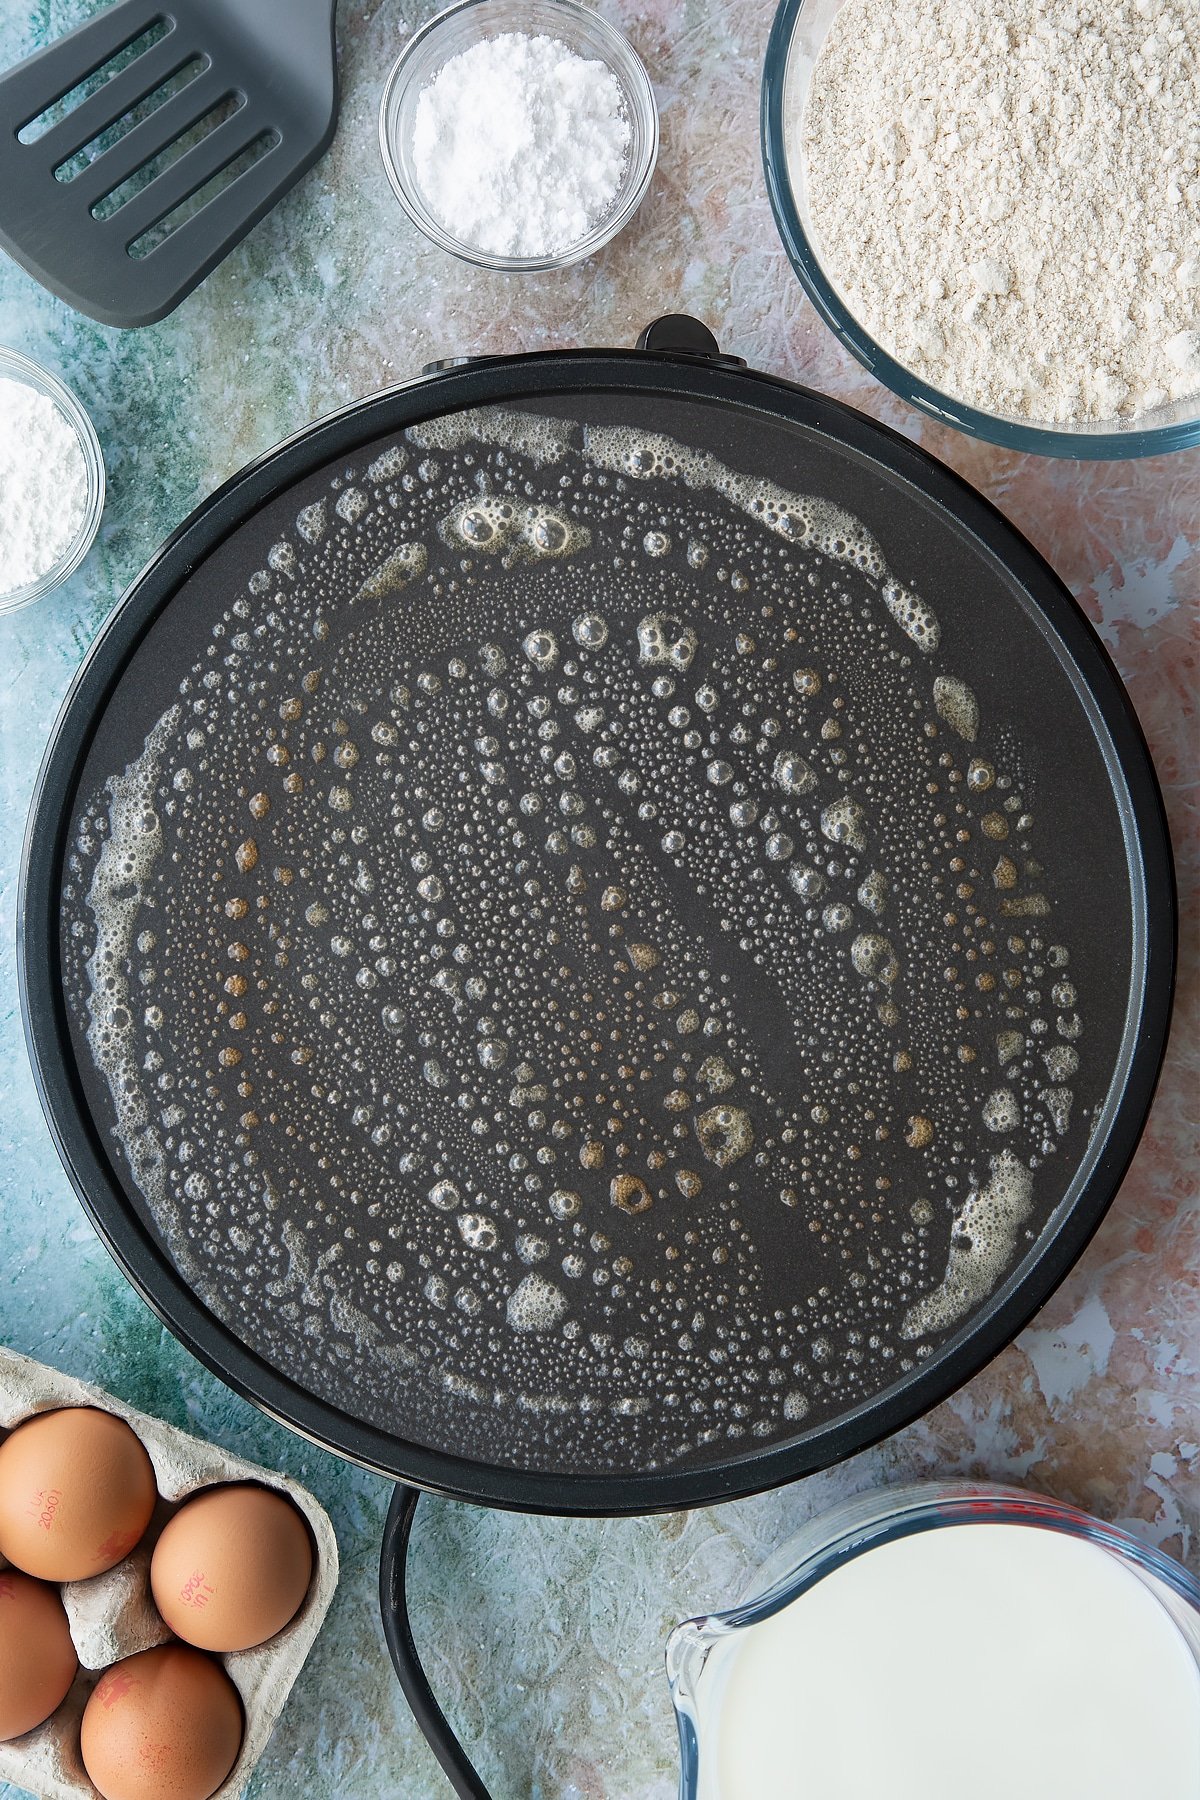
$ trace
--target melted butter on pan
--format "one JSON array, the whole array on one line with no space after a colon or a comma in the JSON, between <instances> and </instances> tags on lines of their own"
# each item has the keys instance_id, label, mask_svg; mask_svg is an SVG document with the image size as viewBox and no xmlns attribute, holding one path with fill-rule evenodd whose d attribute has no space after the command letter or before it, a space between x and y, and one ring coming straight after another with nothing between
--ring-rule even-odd
<instances>
[{"instance_id":1,"label":"melted butter on pan","mask_svg":"<svg viewBox=\"0 0 1200 1800\"><path fill-rule=\"evenodd\" d=\"M939 622L889 571L874 536L841 508L746 477L664 436L487 411L428 423L310 498L214 624L207 655L185 670L141 752L79 819L64 912L93 1059L107 1082L128 1164L176 1260L221 1319L311 1385L400 1433L472 1453L598 1469L659 1466L789 1434L878 1393L981 1305L1037 1232L1039 1173L1070 1130L1082 1019L1065 946L1046 935L1054 883L1037 858L1028 796L994 747L974 693L943 664Z\"/></svg>"}]
</instances>

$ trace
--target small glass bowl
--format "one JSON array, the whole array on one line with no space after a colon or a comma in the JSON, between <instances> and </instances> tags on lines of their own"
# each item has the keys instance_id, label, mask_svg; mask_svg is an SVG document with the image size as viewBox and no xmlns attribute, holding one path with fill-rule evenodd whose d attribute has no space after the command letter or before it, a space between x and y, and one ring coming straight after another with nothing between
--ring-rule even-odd
<instances>
[{"instance_id":1,"label":"small glass bowl","mask_svg":"<svg viewBox=\"0 0 1200 1800\"><path fill-rule=\"evenodd\" d=\"M786 120L804 112L816 60L835 16L846 0L781 0L767 47L761 101L761 133L766 180L776 224L793 269L822 319L851 353L883 384L923 412L968 434L1016 450L1077 459L1125 459L1159 454L1200 443L1200 396L1171 404L1132 420L1117 419L1073 425L1049 424L983 411L938 390L888 354L853 315L822 266L815 249L804 172L799 157L792 166L787 155Z\"/></svg>"},{"instance_id":2,"label":"small glass bowl","mask_svg":"<svg viewBox=\"0 0 1200 1800\"><path fill-rule=\"evenodd\" d=\"M381 102L379 132L384 166L397 199L417 227L435 244L474 265L504 272L538 272L563 268L585 259L615 237L629 222L646 194L656 162L659 138L657 107L646 69L626 38L601 17L573 0L460 0L416 32L391 70ZM509 31L557 38L578 55L603 62L619 83L631 132L628 156L620 187L608 212L586 236L561 251L538 257L496 256L451 235L433 213L423 195L413 162L413 132L419 95L449 59L481 41Z\"/></svg>"},{"instance_id":3,"label":"small glass bowl","mask_svg":"<svg viewBox=\"0 0 1200 1800\"><path fill-rule=\"evenodd\" d=\"M86 468L87 501L81 525L57 562L34 581L0 592L0 613L14 612L57 588L81 565L96 538L104 506L106 483L102 452L94 426L76 397L60 380L20 353L0 346L0 377L19 382L50 398L75 431Z\"/></svg>"}]
</instances>

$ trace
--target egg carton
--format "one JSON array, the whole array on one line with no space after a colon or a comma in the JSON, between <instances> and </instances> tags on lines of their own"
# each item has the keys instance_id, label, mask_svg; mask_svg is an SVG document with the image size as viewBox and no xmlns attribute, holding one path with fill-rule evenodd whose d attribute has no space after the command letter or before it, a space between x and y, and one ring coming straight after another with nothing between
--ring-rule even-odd
<instances>
[{"instance_id":1,"label":"egg carton","mask_svg":"<svg viewBox=\"0 0 1200 1800\"><path fill-rule=\"evenodd\" d=\"M314 1497L290 1478L245 1461L127 1405L110 1394L0 1346L0 1438L32 1415L64 1407L97 1406L128 1421L153 1462L159 1497L149 1529L136 1549L114 1569L85 1581L63 1584L60 1589L81 1668L67 1697L47 1722L21 1737L0 1744L0 1781L11 1781L45 1800L97 1800L97 1792L84 1770L80 1750L80 1723L87 1700L105 1666L172 1639L154 1606L149 1585L150 1558L156 1538L181 1503L207 1486L252 1480L287 1495L308 1521L315 1549L314 1570L304 1602L289 1624L263 1645L220 1657L242 1700L245 1730L237 1762L212 1800L235 1800L242 1794L326 1615L337 1583L338 1551L330 1519Z\"/></svg>"}]
</instances>

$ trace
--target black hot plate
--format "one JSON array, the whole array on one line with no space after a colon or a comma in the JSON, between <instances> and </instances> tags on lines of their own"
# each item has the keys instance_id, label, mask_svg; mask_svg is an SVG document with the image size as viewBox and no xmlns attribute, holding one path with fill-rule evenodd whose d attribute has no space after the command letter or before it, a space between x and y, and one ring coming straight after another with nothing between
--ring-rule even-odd
<instances>
[{"instance_id":1,"label":"black hot plate","mask_svg":"<svg viewBox=\"0 0 1200 1800\"><path fill-rule=\"evenodd\" d=\"M1010 1339L1070 1267L1111 1200L1142 1129L1166 1039L1175 950L1171 862L1156 781L1128 701L1093 633L1047 566L996 512L924 452L832 401L741 369L666 325L649 351L545 355L451 367L317 424L229 482L162 549L110 618L68 696L38 783L24 870L21 967L27 1031L44 1107L74 1185L121 1267L179 1338L231 1385L304 1434L375 1469L462 1498L537 1510L625 1512L700 1503L777 1484L856 1450L942 1399Z\"/></svg>"}]
</instances>

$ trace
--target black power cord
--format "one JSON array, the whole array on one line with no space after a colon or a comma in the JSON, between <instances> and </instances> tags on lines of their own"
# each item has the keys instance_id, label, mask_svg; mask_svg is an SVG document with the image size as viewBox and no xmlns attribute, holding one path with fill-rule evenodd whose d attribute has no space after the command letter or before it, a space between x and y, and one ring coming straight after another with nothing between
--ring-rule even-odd
<instances>
[{"instance_id":1,"label":"black power cord","mask_svg":"<svg viewBox=\"0 0 1200 1800\"><path fill-rule=\"evenodd\" d=\"M407 1554L420 1491L398 1483L391 1499L384 1530L380 1566L380 1598L383 1629L390 1657L409 1707L459 1800L491 1800L489 1793L445 1717L430 1687L412 1634L407 1601Z\"/></svg>"}]
</instances>

